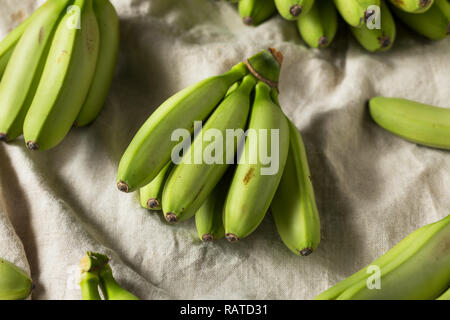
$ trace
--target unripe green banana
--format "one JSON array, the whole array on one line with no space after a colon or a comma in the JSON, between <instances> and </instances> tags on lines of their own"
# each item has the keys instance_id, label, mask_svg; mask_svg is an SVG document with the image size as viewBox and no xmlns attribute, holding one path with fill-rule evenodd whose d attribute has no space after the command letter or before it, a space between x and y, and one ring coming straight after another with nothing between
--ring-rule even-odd
<instances>
[{"instance_id":1,"label":"unripe green banana","mask_svg":"<svg viewBox=\"0 0 450 320\"><path fill-rule=\"evenodd\" d=\"M441 293L450 285L450 215L442 220L432 225L416 242L402 252L390 263L381 269L380 289L368 289L366 280L361 281L343 292L337 299L340 300L382 300L430 300L438 298Z\"/></svg>"},{"instance_id":2,"label":"unripe green banana","mask_svg":"<svg viewBox=\"0 0 450 320\"><path fill-rule=\"evenodd\" d=\"M370 113L375 122L388 131L410 141L420 144L432 147L446 149L450 149L450 109L436 107L404 99L396 98L375 97L370 100L369 105Z\"/></svg>"},{"instance_id":3,"label":"unripe green banana","mask_svg":"<svg viewBox=\"0 0 450 320\"><path fill-rule=\"evenodd\" d=\"M367 50L371 52L379 52L389 50L392 46L395 40L396 34L396 27L394 19L391 13L384 0L381 0L381 8L380 13L381 25L381 29L373 28L375 29L369 29L368 26L364 25L361 27L354 27L350 26L350 29L353 34L358 42Z\"/></svg>"},{"instance_id":4,"label":"unripe green banana","mask_svg":"<svg viewBox=\"0 0 450 320\"><path fill-rule=\"evenodd\" d=\"M13 30L0 42L0 80L6 68L12 54L18 42L30 23L33 19L35 15L39 14L42 9L42 6L38 9L29 17Z\"/></svg>"},{"instance_id":5,"label":"unripe green banana","mask_svg":"<svg viewBox=\"0 0 450 320\"><path fill-rule=\"evenodd\" d=\"M105 102L107 96L114 76L118 53L120 40L119 21L116 10L109 0L95 0L93 3L95 13L98 21L100 36L100 44L95 74L89 92L82 108L75 122L75 126L84 126L89 124L96 119Z\"/></svg>"},{"instance_id":6,"label":"unripe green banana","mask_svg":"<svg viewBox=\"0 0 450 320\"><path fill-rule=\"evenodd\" d=\"M435 300L450 300L450 288L448 288L446 292L445 292L440 296Z\"/></svg>"},{"instance_id":7,"label":"unripe green banana","mask_svg":"<svg viewBox=\"0 0 450 320\"><path fill-rule=\"evenodd\" d=\"M320 220L316 204L305 147L301 136L296 127L289 121L290 144L288 156L282 177L279 185L271 204L271 211L277 228L281 238L287 247L297 255L306 256L312 253L318 246L320 242Z\"/></svg>"},{"instance_id":8,"label":"unripe green banana","mask_svg":"<svg viewBox=\"0 0 450 320\"><path fill-rule=\"evenodd\" d=\"M223 98L232 84L245 76L249 72L243 62L233 67L228 73L204 80L177 93L163 103L150 117L139 130L126 150L119 164L117 184L120 191L129 192L146 185L151 182L165 165L170 161L172 149L177 145L178 141L171 141L171 135L175 129L186 129L192 133L194 129L194 121L204 120Z\"/></svg>"},{"instance_id":9,"label":"unripe green banana","mask_svg":"<svg viewBox=\"0 0 450 320\"><path fill-rule=\"evenodd\" d=\"M113 276L111 267L107 264L101 268L99 272L100 280L100 287L106 300L140 300L136 296L121 287L116 281Z\"/></svg>"},{"instance_id":10,"label":"unripe green banana","mask_svg":"<svg viewBox=\"0 0 450 320\"><path fill-rule=\"evenodd\" d=\"M195 215L196 226L199 237L202 241L209 241L218 240L224 237L225 233L223 223L223 207L231 180L232 175L227 173L220 183L218 183Z\"/></svg>"},{"instance_id":11,"label":"unripe green banana","mask_svg":"<svg viewBox=\"0 0 450 320\"><path fill-rule=\"evenodd\" d=\"M317 296L316 300L347 299L434 299L448 287L450 283L450 248L448 244L450 240L450 215L442 220L425 226L413 232L382 256L363 269ZM381 289L368 290L367 281L370 275L368 271L370 266L375 266L379 268L381 273L380 285Z\"/></svg>"},{"instance_id":12,"label":"unripe green banana","mask_svg":"<svg viewBox=\"0 0 450 320\"><path fill-rule=\"evenodd\" d=\"M99 49L99 30L92 4L92 0L76 0L70 10L64 15L57 28L35 96L25 119L23 131L27 147L31 150L45 150L56 146L66 135L73 125L87 95L94 75Z\"/></svg>"},{"instance_id":13,"label":"unripe green banana","mask_svg":"<svg viewBox=\"0 0 450 320\"><path fill-rule=\"evenodd\" d=\"M224 207L224 224L227 240L234 242L247 236L256 229L264 217L274 196L283 173L289 148L289 127L287 119L279 106L272 100L270 87L262 82L258 82L255 91L255 98L250 117L249 128L255 135L250 132L246 140L244 150L241 154L239 160ZM268 168L277 161L269 162L262 158L261 154L269 153L278 160L278 167ZM275 138L278 131L278 139Z\"/></svg>"},{"instance_id":14,"label":"unripe green banana","mask_svg":"<svg viewBox=\"0 0 450 320\"><path fill-rule=\"evenodd\" d=\"M84 300L101 300L99 292L100 281L99 274L99 270L103 267L108 264L109 258L105 255L97 253L92 252L88 252L82 259L80 263L80 270L81 274L80 279L80 283L82 298Z\"/></svg>"},{"instance_id":15,"label":"unripe green banana","mask_svg":"<svg viewBox=\"0 0 450 320\"><path fill-rule=\"evenodd\" d=\"M389 1L397 7L406 12L417 14L423 13L430 9L430 8L433 4L434 0L391 0ZM446 1L448 0L443 0Z\"/></svg>"},{"instance_id":16,"label":"unripe green banana","mask_svg":"<svg viewBox=\"0 0 450 320\"><path fill-rule=\"evenodd\" d=\"M276 12L276 8L273 0L240 0L238 6L239 11L240 15L243 20L244 24L256 26L273 16Z\"/></svg>"},{"instance_id":17,"label":"unripe green banana","mask_svg":"<svg viewBox=\"0 0 450 320\"><path fill-rule=\"evenodd\" d=\"M172 164L170 161L147 186L145 186L140 189L140 202L141 206L147 209L154 210L160 210L162 209L161 205L162 201L162 194L164 186L172 168Z\"/></svg>"},{"instance_id":18,"label":"unripe green banana","mask_svg":"<svg viewBox=\"0 0 450 320\"><path fill-rule=\"evenodd\" d=\"M275 4L278 11L283 18L287 20L296 20L302 15L307 13L311 9L313 5L315 0L275 0ZM322 0L317 0L320 1Z\"/></svg>"},{"instance_id":19,"label":"unripe green banana","mask_svg":"<svg viewBox=\"0 0 450 320\"><path fill-rule=\"evenodd\" d=\"M36 88L41 76L43 67L50 44L54 34L54 30L60 20L61 13L70 1L49 0L36 11L17 44L11 56L0 84L0 140L12 140L22 134L24 120L36 91Z\"/></svg>"},{"instance_id":20,"label":"unripe green banana","mask_svg":"<svg viewBox=\"0 0 450 320\"><path fill-rule=\"evenodd\" d=\"M420 14L413 14L405 12L397 8L393 7L393 11L400 20L416 32L432 40L438 40L446 38L450 33L450 3L446 0L435 0L435 2L431 7L431 8L424 13Z\"/></svg>"},{"instance_id":21,"label":"unripe green banana","mask_svg":"<svg viewBox=\"0 0 450 320\"><path fill-rule=\"evenodd\" d=\"M317 48L325 48L329 46L333 40L336 34L338 25L338 18L337 11L332 1L317 0L309 12L301 15L297 22L298 29L303 39L310 47Z\"/></svg>"},{"instance_id":22,"label":"unripe green banana","mask_svg":"<svg viewBox=\"0 0 450 320\"><path fill-rule=\"evenodd\" d=\"M376 6L380 7L380 0L334 0L336 7L346 22L350 25L354 27L360 27L364 25L368 20L376 12L370 6Z\"/></svg>"},{"instance_id":23,"label":"unripe green banana","mask_svg":"<svg viewBox=\"0 0 450 320\"><path fill-rule=\"evenodd\" d=\"M228 169L229 165L233 163L238 144L242 138L249 114L251 101L251 93L256 83L256 79L251 75L247 75L243 80L240 86L224 99L208 120L202 130L195 139L187 154L183 156L180 164L176 166L166 182L163 193L162 206L167 221L172 223L185 220L193 216L198 210ZM229 138L227 134L228 130L242 130L235 135ZM206 155L212 159L205 159ZM213 156L213 151L218 156Z\"/></svg>"},{"instance_id":24,"label":"unripe green banana","mask_svg":"<svg viewBox=\"0 0 450 320\"><path fill-rule=\"evenodd\" d=\"M32 282L29 276L22 270L10 262L0 258L0 300L19 300L26 299L30 295L32 287Z\"/></svg>"}]
</instances>

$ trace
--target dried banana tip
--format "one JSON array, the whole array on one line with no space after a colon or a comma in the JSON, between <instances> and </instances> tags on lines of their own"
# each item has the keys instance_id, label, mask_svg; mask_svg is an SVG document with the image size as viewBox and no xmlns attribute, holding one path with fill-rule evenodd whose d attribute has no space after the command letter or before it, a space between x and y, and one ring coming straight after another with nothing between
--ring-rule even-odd
<instances>
[{"instance_id":1,"label":"dried banana tip","mask_svg":"<svg viewBox=\"0 0 450 320\"><path fill-rule=\"evenodd\" d=\"M291 15L295 17L299 16L302 12L302 6L298 5L293 5L292 7L291 5L290 11Z\"/></svg>"},{"instance_id":2,"label":"dried banana tip","mask_svg":"<svg viewBox=\"0 0 450 320\"><path fill-rule=\"evenodd\" d=\"M178 221L177 216L173 213L168 213L167 215L166 213L165 220L166 218L167 222L172 223L172 224L177 222Z\"/></svg>"},{"instance_id":3,"label":"dried banana tip","mask_svg":"<svg viewBox=\"0 0 450 320\"><path fill-rule=\"evenodd\" d=\"M29 141L25 144L27 144L27 148L32 151L36 151L39 150L39 144L33 141Z\"/></svg>"},{"instance_id":4,"label":"dried banana tip","mask_svg":"<svg viewBox=\"0 0 450 320\"><path fill-rule=\"evenodd\" d=\"M239 237L231 233L227 233L226 235L226 239L230 242L235 242L239 241Z\"/></svg>"},{"instance_id":5,"label":"dried banana tip","mask_svg":"<svg viewBox=\"0 0 450 320\"><path fill-rule=\"evenodd\" d=\"M152 198L147 201L147 203L148 207L152 209L156 209L156 208L160 207L160 204L158 200L154 198Z\"/></svg>"},{"instance_id":6,"label":"dried banana tip","mask_svg":"<svg viewBox=\"0 0 450 320\"><path fill-rule=\"evenodd\" d=\"M205 242L209 242L214 240L214 237L210 234L205 234L202 236L202 240Z\"/></svg>"},{"instance_id":7,"label":"dried banana tip","mask_svg":"<svg viewBox=\"0 0 450 320\"><path fill-rule=\"evenodd\" d=\"M246 25L250 25L249 26L253 25L253 20L252 18L247 16L248 17L244 17L243 19L243 23Z\"/></svg>"},{"instance_id":8,"label":"dried banana tip","mask_svg":"<svg viewBox=\"0 0 450 320\"><path fill-rule=\"evenodd\" d=\"M128 193L129 191L129 187L126 183L121 180L117 184L117 188L122 192Z\"/></svg>"}]
</instances>

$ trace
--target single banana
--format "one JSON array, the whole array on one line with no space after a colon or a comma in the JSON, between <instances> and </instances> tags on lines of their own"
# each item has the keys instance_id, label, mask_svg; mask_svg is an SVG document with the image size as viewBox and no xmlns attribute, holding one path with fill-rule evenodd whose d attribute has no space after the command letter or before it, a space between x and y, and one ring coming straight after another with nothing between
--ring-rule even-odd
<instances>
[{"instance_id":1,"label":"single banana","mask_svg":"<svg viewBox=\"0 0 450 320\"><path fill-rule=\"evenodd\" d=\"M0 258L0 300L19 300L26 299L30 295L32 287L32 282L29 276L22 270L10 262Z\"/></svg>"},{"instance_id":2,"label":"single banana","mask_svg":"<svg viewBox=\"0 0 450 320\"><path fill-rule=\"evenodd\" d=\"M0 139L5 141L12 140L22 134L24 120L36 91L36 88L41 76L43 67L50 44L54 34L54 30L60 20L61 14L70 1L50 0L36 11L17 44L11 56L0 84Z\"/></svg>"},{"instance_id":3,"label":"single banana","mask_svg":"<svg viewBox=\"0 0 450 320\"><path fill-rule=\"evenodd\" d=\"M224 237L225 233L223 223L223 207L231 180L231 175L227 173L224 178L213 190L195 215L196 226L199 237L202 241L209 241L218 240Z\"/></svg>"},{"instance_id":4,"label":"single banana","mask_svg":"<svg viewBox=\"0 0 450 320\"><path fill-rule=\"evenodd\" d=\"M94 75L99 49L99 30L92 4L92 0L76 0L62 19L57 28L35 97L26 116L23 130L27 147L31 150L45 150L56 146L66 135L73 125L87 95Z\"/></svg>"},{"instance_id":5,"label":"single banana","mask_svg":"<svg viewBox=\"0 0 450 320\"><path fill-rule=\"evenodd\" d=\"M130 192L150 183L170 160L172 150L179 142L170 140L174 129L186 129L193 133L194 121L205 119L223 98L232 84L246 75L248 71L244 63L240 63L234 67L227 73L204 80L179 92L164 102L150 117L139 130L126 150L119 164L117 184L119 191Z\"/></svg>"},{"instance_id":6,"label":"single banana","mask_svg":"<svg viewBox=\"0 0 450 320\"><path fill-rule=\"evenodd\" d=\"M430 300L438 298L441 293L450 286L450 215L442 220L432 225L416 242L406 249L380 271L380 289L368 289L366 280L362 280L353 286L345 290L337 299L340 300L393 300Z\"/></svg>"},{"instance_id":7,"label":"single banana","mask_svg":"<svg viewBox=\"0 0 450 320\"><path fill-rule=\"evenodd\" d=\"M282 176L289 148L289 124L280 107L272 100L271 93L276 92L263 82L258 82L255 91L255 98L250 116L248 136L246 140L244 150L241 154L226 200L224 210L224 224L227 241L233 242L248 236L256 229L263 219L271 203ZM262 158L270 152L273 161Z\"/></svg>"},{"instance_id":8,"label":"single banana","mask_svg":"<svg viewBox=\"0 0 450 320\"><path fill-rule=\"evenodd\" d=\"M107 96L114 76L118 53L120 40L119 21L116 10L109 0L95 0L93 3L94 9L98 22L100 34L100 43L96 69L89 92L82 108L75 122L75 126L84 126L89 124L96 119L105 102Z\"/></svg>"},{"instance_id":9,"label":"single banana","mask_svg":"<svg viewBox=\"0 0 450 320\"><path fill-rule=\"evenodd\" d=\"M371 52L378 52L385 51L389 50L392 46L395 40L396 34L396 27L394 19L391 13L384 0L381 0L381 8L380 12L381 24L381 29L370 29L365 25L361 27L354 27L350 26L350 29L357 41L367 50Z\"/></svg>"},{"instance_id":10,"label":"single banana","mask_svg":"<svg viewBox=\"0 0 450 320\"><path fill-rule=\"evenodd\" d=\"M238 5L238 9L241 17L243 20L244 24L256 26L260 24L271 17L276 13L276 8L273 0L240 0Z\"/></svg>"},{"instance_id":11,"label":"single banana","mask_svg":"<svg viewBox=\"0 0 450 320\"><path fill-rule=\"evenodd\" d=\"M0 42L0 80L4 72L12 54L18 42L30 23L33 19L35 15L39 14L43 6L38 9L29 17L13 30Z\"/></svg>"},{"instance_id":12,"label":"single banana","mask_svg":"<svg viewBox=\"0 0 450 320\"><path fill-rule=\"evenodd\" d=\"M271 204L271 211L277 228L281 238L287 247L297 255L306 256L312 253L318 246L320 242L320 220L316 204L313 186L312 186L306 151L302 138L296 127L289 121L290 144L288 156L282 177L279 185Z\"/></svg>"},{"instance_id":13,"label":"single banana","mask_svg":"<svg viewBox=\"0 0 450 320\"><path fill-rule=\"evenodd\" d=\"M450 300L450 287L449 287L446 292L445 292L440 296L435 300Z\"/></svg>"},{"instance_id":14,"label":"single banana","mask_svg":"<svg viewBox=\"0 0 450 320\"><path fill-rule=\"evenodd\" d=\"M446 38L450 33L450 3L446 0L435 0L435 2L431 7L431 8L424 13L420 14L413 14L405 12L397 8L393 7L393 11L400 20L416 32L432 40L438 40Z\"/></svg>"},{"instance_id":15,"label":"single banana","mask_svg":"<svg viewBox=\"0 0 450 320\"><path fill-rule=\"evenodd\" d=\"M80 280L81 294L83 300L101 300L99 292L100 281L99 274L99 270L103 267L108 264L109 258L105 255L97 253L92 252L88 252L82 259L80 263L80 269L81 273Z\"/></svg>"},{"instance_id":16,"label":"single banana","mask_svg":"<svg viewBox=\"0 0 450 320\"><path fill-rule=\"evenodd\" d=\"M363 269L317 296L316 300L345 299L434 299L450 285L450 215L442 220L425 226L413 232L382 256ZM379 267L381 274L380 283L381 289L367 289L367 280L371 274L368 269L372 266Z\"/></svg>"},{"instance_id":17,"label":"single banana","mask_svg":"<svg viewBox=\"0 0 450 320\"><path fill-rule=\"evenodd\" d=\"M238 144L242 138L249 114L251 101L251 93L257 81L252 75L247 75L243 80L240 86L227 97L223 101L213 113L195 139L187 154L182 159L180 164L176 166L166 182L163 193L162 202L163 211L167 221L172 223L185 220L193 216L198 210L228 169L229 165L233 163ZM229 130L242 130L236 136L228 137ZM205 158L211 155L211 159Z\"/></svg>"},{"instance_id":18,"label":"single banana","mask_svg":"<svg viewBox=\"0 0 450 320\"><path fill-rule=\"evenodd\" d=\"M305 42L312 48L325 48L329 46L333 40L336 34L338 26L338 18L337 11L332 1L317 0L314 4L310 11L308 13L301 15L297 22L297 24L300 34Z\"/></svg>"},{"instance_id":19,"label":"single banana","mask_svg":"<svg viewBox=\"0 0 450 320\"><path fill-rule=\"evenodd\" d=\"M369 105L370 113L375 122L388 131L410 141L420 144L432 147L450 150L450 109L436 107L416 102L398 98L375 97L370 100Z\"/></svg>"},{"instance_id":20,"label":"single banana","mask_svg":"<svg viewBox=\"0 0 450 320\"><path fill-rule=\"evenodd\" d=\"M140 202L141 206L147 209L154 210L161 210L162 196L163 189L172 168L172 164L170 161L158 174L149 184L145 186L140 189Z\"/></svg>"},{"instance_id":21,"label":"single banana","mask_svg":"<svg viewBox=\"0 0 450 320\"><path fill-rule=\"evenodd\" d=\"M100 287L106 300L140 300L136 296L131 293L120 286L113 277L112 270L109 263L101 268L99 272L100 280Z\"/></svg>"},{"instance_id":22,"label":"single banana","mask_svg":"<svg viewBox=\"0 0 450 320\"><path fill-rule=\"evenodd\" d=\"M380 0L334 0L336 7L341 15L348 24L354 27L362 27L370 18L370 17L377 12L370 6L376 6L380 7Z\"/></svg>"},{"instance_id":23,"label":"single banana","mask_svg":"<svg viewBox=\"0 0 450 320\"><path fill-rule=\"evenodd\" d=\"M278 11L283 18L287 20L296 20L302 15L307 13L311 9L313 5L315 0L275 0L275 4ZM317 1L323 1L319 0Z\"/></svg>"},{"instance_id":24,"label":"single banana","mask_svg":"<svg viewBox=\"0 0 450 320\"><path fill-rule=\"evenodd\" d=\"M423 13L427 11L433 4L434 0L391 0L389 1L397 7L406 12L417 14ZM444 0L442 1L446 1L448 0Z\"/></svg>"}]
</instances>

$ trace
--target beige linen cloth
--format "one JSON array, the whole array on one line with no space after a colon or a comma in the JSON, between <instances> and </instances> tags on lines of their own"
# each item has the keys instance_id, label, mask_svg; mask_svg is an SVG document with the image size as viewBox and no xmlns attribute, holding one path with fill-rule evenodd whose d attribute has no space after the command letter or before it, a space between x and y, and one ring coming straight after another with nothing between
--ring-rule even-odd
<instances>
[{"instance_id":1,"label":"beige linen cloth","mask_svg":"<svg viewBox=\"0 0 450 320\"><path fill-rule=\"evenodd\" d=\"M103 252L111 257L114 274L122 285L143 299L309 299L371 262L415 229L443 218L450 213L450 153L413 144L395 137L374 124L368 113L367 100L376 95L401 97L450 108L450 38L437 42L426 41L400 25L396 44L389 53L371 54L364 51L345 30L344 24L331 49L320 51L308 49L298 36L295 24L276 17L256 28L243 26L235 6L228 3L209 0L113 0L121 19L121 47L117 73L104 109L95 123L87 128L73 129L63 142L53 150L42 152L29 152L21 139L0 146L0 255L30 272L35 285L32 299L80 299L80 291L77 284L78 262L87 250ZM227 71L231 66L270 46L282 51L285 57L280 78L280 98L283 109L299 128L305 140L322 224L322 242L317 251L308 257L299 257L291 253L281 241L270 213L252 235L238 243L231 244L224 240L213 243L202 243L197 236L194 219L172 226L165 223L160 214L140 208L137 194L123 194L116 189L116 171L122 154L138 129L159 104L179 90L204 78ZM44 1L0 0L0 38Z\"/></svg>"}]
</instances>

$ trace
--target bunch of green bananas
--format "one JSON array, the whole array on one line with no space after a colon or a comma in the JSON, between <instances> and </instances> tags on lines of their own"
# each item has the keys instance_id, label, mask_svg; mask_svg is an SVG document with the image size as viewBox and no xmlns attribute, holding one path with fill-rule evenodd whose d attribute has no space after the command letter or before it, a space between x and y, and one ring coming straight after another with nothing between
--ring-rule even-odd
<instances>
[{"instance_id":1,"label":"bunch of green bananas","mask_svg":"<svg viewBox=\"0 0 450 320\"><path fill-rule=\"evenodd\" d=\"M410 234L389 251L358 272L317 296L317 300L367 300L371 299L380 300L413 300L450 299L450 214L440 221L423 227Z\"/></svg>"},{"instance_id":2,"label":"bunch of green bananas","mask_svg":"<svg viewBox=\"0 0 450 320\"><path fill-rule=\"evenodd\" d=\"M87 126L97 117L106 99L114 74L119 44L119 24L117 14L109 0L48 0L24 22L7 36L0 44L0 140L10 141L23 134L27 147L31 150L45 150L56 146L66 135L72 126Z\"/></svg>"},{"instance_id":3,"label":"bunch of green bananas","mask_svg":"<svg viewBox=\"0 0 450 320\"><path fill-rule=\"evenodd\" d=\"M320 240L320 224L304 146L299 132L284 114L279 104L277 86L282 58L282 54L273 48L261 52L234 67L224 74L206 79L179 92L162 104L150 117L139 130L125 152L118 167L118 190L129 192L140 189L141 205L149 209L162 209L166 220L171 223L185 220L195 216L197 229L201 239L206 241L225 237L231 242L247 237L259 226L270 206L282 240L296 254L307 255L317 248ZM193 142L181 150L177 149L178 137L172 139L177 129L185 129L189 143L192 134ZM270 164L260 155L268 150L278 159L278 167L274 172L265 174L270 168ZM205 125L194 134L196 121L206 120ZM252 132L259 133L259 145L250 137ZM203 155L210 154L214 150L214 161L209 162ZM174 164L173 155L179 155L182 150L182 159ZM225 141L216 140L217 135L222 136ZM200 162L191 161L199 156Z\"/></svg>"},{"instance_id":4,"label":"bunch of green bananas","mask_svg":"<svg viewBox=\"0 0 450 320\"><path fill-rule=\"evenodd\" d=\"M32 288L32 282L29 276L21 269L10 262L1 258L0 259L0 300L19 300L26 299L30 295Z\"/></svg>"},{"instance_id":5,"label":"bunch of green bananas","mask_svg":"<svg viewBox=\"0 0 450 320\"><path fill-rule=\"evenodd\" d=\"M80 282L81 292L83 300L102 300L99 291L99 286L103 294L105 300L139 300L136 296L121 287L113 277L112 270L109 264L109 258L105 255L98 253L88 252L82 259L80 263L80 273L81 271Z\"/></svg>"},{"instance_id":6,"label":"bunch of green bananas","mask_svg":"<svg viewBox=\"0 0 450 320\"><path fill-rule=\"evenodd\" d=\"M396 17L416 32L430 39L435 40L443 39L450 34L450 1L444 0L332 0L239 0L238 6L240 15L246 25L258 25L273 16L277 10L284 19L291 21L296 21L299 32L305 42L312 48L324 48L329 46L335 37L338 29L338 12L346 23L357 41L367 50L371 52L385 51L391 48L395 40L396 34L396 26L394 18L391 13L392 10Z\"/></svg>"}]
</instances>

